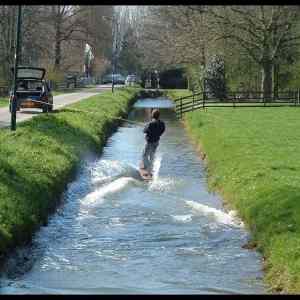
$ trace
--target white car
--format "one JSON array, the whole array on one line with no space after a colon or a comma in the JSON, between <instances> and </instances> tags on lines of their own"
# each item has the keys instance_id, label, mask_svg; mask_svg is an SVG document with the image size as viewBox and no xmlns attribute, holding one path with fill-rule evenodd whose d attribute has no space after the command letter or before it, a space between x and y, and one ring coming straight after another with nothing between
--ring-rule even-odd
<instances>
[{"instance_id":1,"label":"white car","mask_svg":"<svg viewBox=\"0 0 300 300\"><path fill-rule=\"evenodd\" d=\"M133 84L137 83L137 79L136 75L128 75L125 81L125 85L130 86L135 85Z\"/></svg>"}]
</instances>

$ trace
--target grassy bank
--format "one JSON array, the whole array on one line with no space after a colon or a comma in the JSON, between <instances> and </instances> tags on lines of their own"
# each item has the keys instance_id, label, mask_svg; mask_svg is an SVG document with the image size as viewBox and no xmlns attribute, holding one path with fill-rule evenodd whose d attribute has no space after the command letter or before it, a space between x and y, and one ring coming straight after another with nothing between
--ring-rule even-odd
<instances>
[{"instance_id":1,"label":"grassy bank","mask_svg":"<svg viewBox=\"0 0 300 300\"><path fill-rule=\"evenodd\" d=\"M34 230L46 221L50 210L54 208L67 183L76 169L83 155L88 151L95 151L99 153L112 130L117 125L115 120L107 116L125 116L138 90L134 89L123 89L116 91L113 96L111 92L105 92L69 106L75 111L64 110L38 116L28 121L18 124L16 132L12 132L7 129L0 129L0 252L2 256L12 247L30 239ZM94 113L83 113L76 110L92 111Z\"/></svg>"},{"instance_id":2,"label":"grassy bank","mask_svg":"<svg viewBox=\"0 0 300 300\"><path fill-rule=\"evenodd\" d=\"M192 92L186 89L168 89L170 90L166 90L166 95L170 97L171 99L175 99L180 97L184 97L187 96L192 95Z\"/></svg>"},{"instance_id":3,"label":"grassy bank","mask_svg":"<svg viewBox=\"0 0 300 300\"><path fill-rule=\"evenodd\" d=\"M300 293L300 135L298 134L300 126L300 108L286 108L208 108L206 112L198 111L186 114L185 122L191 135L207 155L210 187L221 192L226 202L237 210L248 226L253 235L253 243L262 252L265 258L265 271L267 282L276 290L291 293Z\"/></svg>"},{"instance_id":4,"label":"grassy bank","mask_svg":"<svg viewBox=\"0 0 300 300\"><path fill-rule=\"evenodd\" d=\"M8 102L8 97L0 97L0 107L3 107L8 106L9 100Z\"/></svg>"}]
</instances>

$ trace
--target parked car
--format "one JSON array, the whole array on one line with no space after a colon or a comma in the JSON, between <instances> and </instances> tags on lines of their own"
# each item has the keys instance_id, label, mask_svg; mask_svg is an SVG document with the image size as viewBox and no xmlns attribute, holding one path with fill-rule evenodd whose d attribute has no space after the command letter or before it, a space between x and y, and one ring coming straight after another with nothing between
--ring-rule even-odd
<instances>
[{"instance_id":1,"label":"parked car","mask_svg":"<svg viewBox=\"0 0 300 300\"><path fill-rule=\"evenodd\" d=\"M110 75L105 75L102 80L102 82L103 84L112 83L112 82L114 78L114 83L117 84L125 84L125 77L120 74L108 74Z\"/></svg>"},{"instance_id":2,"label":"parked car","mask_svg":"<svg viewBox=\"0 0 300 300\"><path fill-rule=\"evenodd\" d=\"M130 86L135 84L136 82L137 84L137 79L136 75L128 75L125 81L125 85L126 85Z\"/></svg>"},{"instance_id":3,"label":"parked car","mask_svg":"<svg viewBox=\"0 0 300 300\"><path fill-rule=\"evenodd\" d=\"M17 72L17 88L16 92L17 104L17 110L20 110L20 108L40 108L44 112L52 111L53 107L53 96L50 88L44 78L46 71L44 68L24 67L18 67ZM13 97L13 90L10 94L9 108L11 112L11 109Z\"/></svg>"}]
</instances>

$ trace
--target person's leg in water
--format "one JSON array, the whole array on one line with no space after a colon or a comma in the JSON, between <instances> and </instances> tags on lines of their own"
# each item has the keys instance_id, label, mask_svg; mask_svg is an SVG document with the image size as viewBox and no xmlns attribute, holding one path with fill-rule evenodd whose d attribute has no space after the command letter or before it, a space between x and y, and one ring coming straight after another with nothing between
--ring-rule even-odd
<instances>
[{"instance_id":1,"label":"person's leg in water","mask_svg":"<svg viewBox=\"0 0 300 300\"><path fill-rule=\"evenodd\" d=\"M147 172L150 166L149 155L150 148L150 144L148 143L146 143L144 147L143 153L142 155L142 159L141 168L147 170Z\"/></svg>"},{"instance_id":2,"label":"person's leg in water","mask_svg":"<svg viewBox=\"0 0 300 300\"><path fill-rule=\"evenodd\" d=\"M149 153L149 160L150 164L149 169L149 173L152 174L153 166L154 159L156 151L157 148L159 143L158 142L156 143L151 143L151 147Z\"/></svg>"},{"instance_id":3,"label":"person's leg in water","mask_svg":"<svg viewBox=\"0 0 300 300\"><path fill-rule=\"evenodd\" d=\"M158 144L158 142L156 143L146 143L146 144L143 151L142 162L142 169L144 169L151 174L152 170L154 157Z\"/></svg>"}]
</instances>

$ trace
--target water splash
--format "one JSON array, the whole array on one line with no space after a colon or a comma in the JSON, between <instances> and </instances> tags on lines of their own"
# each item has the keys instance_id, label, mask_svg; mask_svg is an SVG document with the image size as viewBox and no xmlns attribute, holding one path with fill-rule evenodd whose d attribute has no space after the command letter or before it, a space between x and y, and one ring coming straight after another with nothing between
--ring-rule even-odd
<instances>
[{"instance_id":1,"label":"water splash","mask_svg":"<svg viewBox=\"0 0 300 300\"><path fill-rule=\"evenodd\" d=\"M140 179L140 176L137 167L133 165L124 162L113 160L102 160L92 169L91 174L91 180L93 185L95 186L99 186L104 184L115 180L121 177L130 177L136 179Z\"/></svg>"},{"instance_id":2,"label":"water splash","mask_svg":"<svg viewBox=\"0 0 300 300\"><path fill-rule=\"evenodd\" d=\"M134 178L130 177L121 177L106 185L92 192L86 196L81 200L81 203L88 206L96 204L100 204L104 201L105 197L106 196L110 194L115 193L125 188L131 183L137 182Z\"/></svg>"},{"instance_id":3,"label":"water splash","mask_svg":"<svg viewBox=\"0 0 300 300\"><path fill-rule=\"evenodd\" d=\"M185 200L185 203L193 209L199 213L207 217L209 217L218 222L223 224L236 226L241 227L243 226L242 222L239 221L236 216L235 216L231 213L226 213L222 211L212 207L193 201L189 200Z\"/></svg>"},{"instance_id":4,"label":"water splash","mask_svg":"<svg viewBox=\"0 0 300 300\"><path fill-rule=\"evenodd\" d=\"M153 181L157 181L160 168L161 167L162 155L159 155L159 153L154 161L153 166Z\"/></svg>"}]
</instances>

